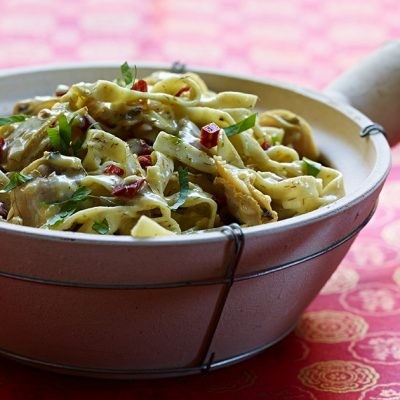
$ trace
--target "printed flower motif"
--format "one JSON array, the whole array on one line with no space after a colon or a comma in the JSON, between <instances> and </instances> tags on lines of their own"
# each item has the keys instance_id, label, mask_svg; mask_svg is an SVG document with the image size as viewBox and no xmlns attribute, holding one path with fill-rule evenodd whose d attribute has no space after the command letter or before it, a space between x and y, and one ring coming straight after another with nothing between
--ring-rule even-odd
<instances>
[{"instance_id":1,"label":"printed flower motif","mask_svg":"<svg viewBox=\"0 0 400 400\"><path fill-rule=\"evenodd\" d=\"M400 333L384 332L368 334L366 337L353 343L349 346L349 350L356 358L364 361L378 363L387 365L400 364Z\"/></svg>"},{"instance_id":2,"label":"printed flower motif","mask_svg":"<svg viewBox=\"0 0 400 400\"><path fill-rule=\"evenodd\" d=\"M320 294L327 295L346 292L356 286L359 279L359 275L354 269L346 268L339 268L331 277L324 287L321 290Z\"/></svg>"},{"instance_id":3,"label":"printed flower motif","mask_svg":"<svg viewBox=\"0 0 400 400\"><path fill-rule=\"evenodd\" d=\"M384 269L392 268L398 265L400 261L400 255L397 249L397 243L394 247L388 243L371 238L362 237L353 244L349 252L345 257L343 265L347 265L361 270L365 273L365 270L372 270L386 268ZM391 215L388 222L391 222L395 216Z\"/></svg>"},{"instance_id":4,"label":"printed flower motif","mask_svg":"<svg viewBox=\"0 0 400 400\"><path fill-rule=\"evenodd\" d=\"M349 311L353 311L360 314L376 316L394 315L400 313L400 291L398 287L394 285L390 285L375 283L359 285L357 287L341 295L339 300L345 309Z\"/></svg>"},{"instance_id":5,"label":"printed flower motif","mask_svg":"<svg viewBox=\"0 0 400 400\"><path fill-rule=\"evenodd\" d=\"M400 193L400 182L394 180L391 182L387 182L384 187L381 193L380 198L380 204L389 209L394 209L392 210L400 209L400 206L398 200L398 193Z\"/></svg>"},{"instance_id":6,"label":"printed flower motif","mask_svg":"<svg viewBox=\"0 0 400 400\"><path fill-rule=\"evenodd\" d=\"M366 334L368 327L367 322L361 317L347 312L337 311L327 311L308 312L304 313L296 329L297 335L311 342L330 343L336 343L354 340L356 340L362 337Z\"/></svg>"},{"instance_id":7,"label":"printed flower motif","mask_svg":"<svg viewBox=\"0 0 400 400\"><path fill-rule=\"evenodd\" d=\"M389 295L384 289L380 290L367 290L363 291L359 294L365 309L369 311L375 311L381 309L384 311L391 311L395 305L395 301L393 297Z\"/></svg>"},{"instance_id":8,"label":"printed flower motif","mask_svg":"<svg viewBox=\"0 0 400 400\"><path fill-rule=\"evenodd\" d=\"M400 286L400 268L399 268L395 270L393 276L393 280L395 281L398 286Z\"/></svg>"},{"instance_id":9,"label":"printed flower motif","mask_svg":"<svg viewBox=\"0 0 400 400\"><path fill-rule=\"evenodd\" d=\"M391 223L386 225L386 226L382 231L382 237L385 241L387 243L394 246L398 246L398 238L400 234L400 220Z\"/></svg>"},{"instance_id":10,"label":"printed flower motif","mask_svg":"<svg viewBox=\"0 0 400 400\"><path fill-rule=\"evenodd\" d=\"M386 339L384 338L377 338L375 339L371 339L368 343L368 347L372 348L374 358L381 360L386 360L390 355L396 360L400 360L400 340L397 338L390 338Z\"/></svg>"},{"instance_id":11,"label":"printed flower motif","mask_svg":"<svg viewBox=\"0 0 400 400\"><path fill-rule=\"evenodd\" d=\"M389 383L387 384L379 384L363 392L359 400L400 400L400 383Z\"/></svg>"},{"instance_id":12,"label":"printed flower motif","mask_svg":"<svg viewBox=\"0 0 400 400\"><path fill-rule=\"evenodd\" d=\"M400 392L393 390L382 390L380 394L383 398L387 399L389 398L399 399L400 393Z\"/></svg>"},{"instance_id":13,"label":"printed flower motif","mask_svg":"<svg viewBox=\"0 0 400 400\"><path fill-rule=\"evenodd\" d=\"M304 385L318 390L338 393L355 392L361 391L369 388L377 383L379 376L378 372L372 367L357 362L347 361L334 360L330 361L318 362L302 369L297 377Z\"/></svg>"},{"instance_id":14,"label":"printed flower motif","mask_svg":"<svg viewBox=\"0 0 400 400\"><path fill-rule=\"evenodd\" d=\"M385 398L387 399L387 398L395 396L398 398L399 395L400 397L400 391L398 391L390 389L391 390L382 390L380 394Z\"/></svg>"}]
</instances>

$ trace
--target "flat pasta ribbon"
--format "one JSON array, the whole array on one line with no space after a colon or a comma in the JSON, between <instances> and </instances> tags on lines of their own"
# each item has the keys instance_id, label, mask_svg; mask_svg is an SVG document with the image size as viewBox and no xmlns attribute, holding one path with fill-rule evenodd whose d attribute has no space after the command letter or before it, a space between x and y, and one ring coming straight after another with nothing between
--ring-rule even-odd
<instances>
[{"instance_id":1,"label":"flat pasta ribbon","mask_svg":"<svg viewBox=\"0 0 400 400\"><path fill-rule=\"evenodd\" d=\"M304 118L285 109L265 110L256 116L257 96L232 90L217 93L211 90L199 74L158 71L142 79L125 79L122 85L117 81L99 80L95 82L74 84L62 95L26 99L16 104L14 112L19 115L24 110L25 115L5 119L0 129L0 203L2 210L0 221L48 229L100 234L129 235L139 238L191 233L215 228L234 221L245 227L275 222L312 211L335 201L344 195L343 176L338 170L321 164L320 155L311 126Z\"/></svg>"}]
</instances>

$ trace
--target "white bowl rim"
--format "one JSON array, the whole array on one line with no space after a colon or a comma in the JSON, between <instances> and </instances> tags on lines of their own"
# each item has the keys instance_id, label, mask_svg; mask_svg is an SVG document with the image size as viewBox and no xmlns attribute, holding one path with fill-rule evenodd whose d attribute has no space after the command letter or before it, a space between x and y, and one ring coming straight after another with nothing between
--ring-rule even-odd
<instances>
[{"instance_id":1,"label":"white bowl rim","mask_svg":"<svg viewBox=\"0 0 400 400\"><path fill-rule=\"evenodd\" d=\"M328 205L308 213L274 223L242 228L246 238L285 231L289 229L308 225L328 218L357 204L377 189L385 180L389 172L391 163L391 151L385 137L379 134L369 136L376 152L376 162L368 177L364 182L363 187ZM3 222L0 226L0 232L6 232L10 234L33 237L45 240L75 242L109 245L147 246L180 245L202 242L226 240L226 236L219 228L187 234L150 238L135 238L128 235L120 236L102 235L64 231L60 231L16 225ZM186 68L186 69L201 74L217 75L222 77L245 80L261 84L272 85L278 88L290 91L326 105L349 118L361 128L373 124L369 118L348 104L341 103L320 92L294 84L268 78L234 73L201 67ZM0 70L0 79L20 75L70 69L80 69L119 68L120 63L105 61L89 62L58 63L5 69ZM147 68L157 70L170 70L172 65L142 61L133 62L138 68Z\"/></svg>"}]
</instances>

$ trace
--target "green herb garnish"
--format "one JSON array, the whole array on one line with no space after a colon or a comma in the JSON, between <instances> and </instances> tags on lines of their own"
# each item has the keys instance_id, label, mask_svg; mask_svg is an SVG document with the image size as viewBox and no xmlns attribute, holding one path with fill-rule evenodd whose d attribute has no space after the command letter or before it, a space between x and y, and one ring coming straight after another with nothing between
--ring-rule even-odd
<instances>
[{"instance_id":1,"label":"green herb garnish","mask_svg":"<svg viewBox=\"0 0 400 400\"><path fill-rule=\"evenodd\" d=\"M47 223L48 226L55 226L60 223L66 218L69 216L71 216L76 210L75 208L73 209L61 211L48 220Z\"/></svg>"},{"instance_id":2,"label":"green herb garnish","mask_svg":"<svg viewBox=\"0 0 400 400\"><path fill-rule=\"evenodd\" d=\"M178 209L182 204L184 204L189 193L189 183L188 172L187 168L179 167L178 168L178 175L180 188L179 197L177 201L170 207L173 211L174 210Z\"/></svg>"},{"instance_id":3,"label":"green herb garnish","mask_svg":"<svg viewBox=\"0 0 400 400\"><path fill-rule=\"evenodd\" d=\"M60 205L60 211L47 221L47 226L54 226L63 221L66 217L70 216L75 213L78 208L79 203L86 200L91 193L91 189L84 186L81 186L75 191L69 199L59 202L54 202L50 204Z\"/></svg>"},{"instance_id":4,"label":"green herb garnish","mask_svg":"<svg viewBox=\"0 0 400 400\"><path fill-rule=\"evenodd\" d=\"M322 165L321 164L306 157L303 157L303 162L306 170L306 174L309 175L316 177L319 173L321 169Z\"/></svg>"},{"instance_id":5,"label":"green herb garnish","mask_svg":"<svg viewBox=\"0 0 400 400\"><path fill-rule=\"evenodd\" d=\"M75 115L71 120L72 121L68 121L67 117L63 114L61 114L59 120L58 119L59 133L60 137L62 146L68 147L71 141L72 123L74 119Z\"/></svg>"},{"instance_id":6,"label":"green herb garnish","mask_svg":"<svg viewBox=\"0 0 400 400\"><path fill-rule=\"evenodd\" d=\"M103 235L108 234L109 230L109 226L108 222L106 218L105 218L100 222L95 221L93 225L92 224L92 229L98 233Z\"/></svg>"},{"instance_id":7,"label":"green herb garnish","mask_svg":"<svg viewBox=\"0 0 400 400\"><path fill-rule=\"evenodd\" d=\"M224 128L225 134L229 137L240 133L244 131L253 127L254 127L256 121L257 113L255 113L237 123L228 127Z\"/></svg>"},{"instance_id":8,"label":"green herb garnish","mask_svg":"<svg viewBox=\"0 0 400 400\"><path fill-rule=\"evenodd\" d=\"M29 116L21 114L17 114L19 115L13 115L8 117L4 117L0 118L0 126L8 125L17 122L21 122L29 118Z\"/></svg>"},{"instance_id":9,"label":"green herb garnish","mask_svg":"<svg viewBox=\"0 0 400 400\"><path fill-rule=\"evenodd\" d=\"M60 151L61 147L61 139L58 128L54 127L50 127L48 128L47 129L47 133L50 140L51 145L55 151Z\"/></svg>"},{"instance_id":10,"label":"green herb garnish","mask_svg":"<svg viewBox=\"0 0 400 400\"><path fill-rule=\"evenodd\" d=\"M70 147L71 139L72 126L73 117L70 122L65 115L61 114L59 118L57 127L53 127L47 128L47 133L49 137L51 145L55 151L59 151L61 154L68 155Z\"/></svg>"},{"instance_id":11,"label":"green herb garnish","mask_svg":"<svg viewBox=\"0 0 400 400\"><path fill-rule=\"evenodd\" d=\"M117 79L117 84L123 87L129 87L133 85L136 79L137 70L135 65L133 69L132 69L127 62L125 62L120 66L120 70L122 77L122 79Z\"/></svg>"},{"instance_id":12,"label":"green herb garnish","mask_svg":"<svg viewBox=\"0 0 400 400\"><path fill-rule=\"evenodd\" d=\"M4 192L8 192L21 185L33 179L33 177L28 175L24 175L18 172L14 172L10 177L10 180L6 186L3 189Z\"/></svg>"},{"instance_id":13,"label":"green herb garnish","mask_svg":"<svg viewBox=\"0 0 400 400\"><path fill-rule=\"evenodd\" d=\"M69 202L80 202L86 200L91 193L91 189L88 188L84 186L81 186L75 191L69 200L66 201ZM62 202L58 204L61 204L66 202Z\"/></svg>"}]
</instances>

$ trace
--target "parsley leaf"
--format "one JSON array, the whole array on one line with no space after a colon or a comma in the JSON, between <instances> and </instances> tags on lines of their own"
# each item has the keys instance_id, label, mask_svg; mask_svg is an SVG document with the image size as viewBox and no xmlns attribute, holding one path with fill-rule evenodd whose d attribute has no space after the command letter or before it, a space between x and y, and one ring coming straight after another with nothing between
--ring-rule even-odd
<instances>
[{"instance_id":1,"label":"parsley leaf","mask_svg":"<svg viewBox=\"0 0 400 400\"><path fill-rule=\"evenodd\" d=\"M47 221L47 225L50 226L55 226L60 223L66 218L69 216L70 216L77 210L74 208L70 208L72 209L61 211L56 214Z\"/></svg>"},{"instance_id":2,"label":"parsley leaf","mask_svg":"<svg viewBox=\"0 0 400 400\"><path fill-rule=\"evenodd\" d=\"M104 218L101 222L95 221L93 225L92 224L92 229L98 233L104 235L104 234L108 234L109 230L109 226L108 222L106 218Z\"/></svg>"},{"instance_id":3,"label":"parsley leaf","mask_svg":"<svg viewBox=\"0 0 400 400\"><path fill-rule=\"evenodd\" d=\"M0 126L8 125L17 122L21 122L29 118L29 116L21 114L17 114L19 115L14 115L7 117L0 118Z\"/></svg>"},{"instance_id":4,"label":"parsley leaf","mask_svg":"<svg viewBox=\"0 0 400 400\"><path fill-rule=\"evenodd\" d=\"M246 130L251 128L255 125L257 114L256 112L248 117L237 123L228 127L224 128L225 134L229 137L240 133Z\"/></svg>"},{"instance_id":5,"label":"parsley leaf","mask_svg":"<svg viewBox=\"0 0 400 400\"><path fill-rule=\"evenodd\" d=\"M75 191L69 199L59 202L54 202L50 204L60 205L60 211L47 221L47 226L54 226L61 222L66 218L70 216L75 213L78 208L79 203L86 200L91 193L91 189L84 186L81 186Z\"/></svg>"},{"instance_id":6,"label":"parsley leaf","mask_svg":"<svg viewBox=\"0 0 400 400\"><path fill-rule=\"evenodd\" d=\"M132 86L136 79L137 69L136 71L136 66L134 66L133 70L132 70L127 62L124 62L120 67L120 71L122 76L122 80L118 78L117 82L120 86L127 87L128 87Z\"/></svg>"},{"instance_id":7,"label":"parsley leaf","mask_svg":"<svg viewBox=\"0 0 400 400\"><path fill-rule=\"evenodd\" d=\"M69 200L67 201L79 202L83 201L87 199L91 192L91 189L88 188L84 186L80 186L73 194Z\"/></svg>"},{"instance_id":8,"label":"parsley leaf","mask_svg":"<svg viewBox=\"0 0 400 400\"><path fill-rule=\"evenodd\" d=\"M10 177L10 181L9 182L3 189L4 192L8 192L21 185L33 179L33 177L28 175L24 175L18 172L14 172Z\"/></svg>"},{"instance_id":9,"label":"parsley leaf","mask_svg":"<svg viewBox=\"0 0 400 400\"><path fill-rule=\"evenodd\" d=\"M174 210L178 209L182 204L184 204L189 193L189 183L188 172L187 168L179 167L178 168L178 175L180 187L180 191L178 200L170 207L173 211Z\"/></svg>"},{"instance_id":10,"label":"parsley leaf","mask_svg":"<svg viewBox=\"0 0 400 400\"><path fill-rule=\"evenodd\" d=\"M309 175L316 177L319 173L321 169L321 164L317 162L307 158L308 157L303 157L303 159L302 159L306 170L306 174Z\"/></svg>"}]
</instances>

